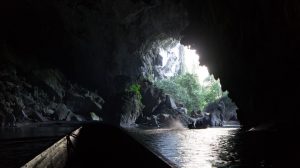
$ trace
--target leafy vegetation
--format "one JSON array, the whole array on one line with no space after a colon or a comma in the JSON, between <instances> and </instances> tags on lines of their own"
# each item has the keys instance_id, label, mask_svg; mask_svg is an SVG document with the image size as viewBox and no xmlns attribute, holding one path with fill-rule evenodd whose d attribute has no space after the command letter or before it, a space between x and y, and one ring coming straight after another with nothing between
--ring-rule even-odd
<instances>
[{"instance_id":1,"label":"leafy vegetation","mask_svg":"<svg viewBox=\"0 0 300 168\"><path fill-rule=\"evenodd\" d=\"M139 84L135 83L131 84L126 90L126 92L132 93L138 96L139 99L143 98L142 97L141 92L141 86Z\"/></svg>"},{"instance_id":2,"label":"leafy vegetation","mask_svg":"<svg viewBox=\"0 0 300 168\"><path fill-rule=\"evenodd\" d=\"M171 95L177 102L181 102L187 108L190 113L193 110L203 110L203 109L207 104L212 102L218 99L224 95L228 94L227 90L223 93L221 88L220 81L215 79L212 75L208 77L208 78L204 80L203 84L200 84L196 75L187 73L186 74L175 76L169 79L160 80L155 82L155 85L159 88L163 89L166 93Z\"/></svg>"}]
</instances>

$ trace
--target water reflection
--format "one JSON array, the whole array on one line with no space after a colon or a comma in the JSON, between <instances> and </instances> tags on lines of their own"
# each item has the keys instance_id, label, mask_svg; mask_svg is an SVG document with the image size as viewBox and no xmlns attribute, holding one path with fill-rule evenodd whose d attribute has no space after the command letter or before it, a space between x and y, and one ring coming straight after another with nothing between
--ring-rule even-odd
<instances>
[{"instance_id":1,"label":"water reflection","mask_svg":"<svg viewBox=\"0 0 300 168\"><path fill-rule=\"evenodd\" d=\"M158 152L175 164L177 167L192 168L201 167L205 168L216 167L224 167L227 165L233 165L239 162L236 156L237 154L232 151L233 146L229 140L234 136L238 129L236 128L211 128L207 129L203 129L193 130L188 129L180 130L160 129L156 130L130 130L131 134L135 137L140 141L145 144L151 149Z\"/></svg>"}]
</instances>

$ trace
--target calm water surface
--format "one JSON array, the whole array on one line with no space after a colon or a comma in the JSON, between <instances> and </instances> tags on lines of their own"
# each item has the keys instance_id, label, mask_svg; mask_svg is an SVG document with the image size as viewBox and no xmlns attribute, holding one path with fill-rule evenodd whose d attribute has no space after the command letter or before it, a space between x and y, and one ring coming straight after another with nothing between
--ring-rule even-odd
<instances>
[{"instance_id":1,"label":"calm water surface","mask_svg":"<svg viewBox=\"0 0 300 168\"><path fill-rule=\"evenodd\" d=\"M159 129L147 130L131 129L129 130L130 134L134 136L137 140L144 144L151 150L161 154L167 159L176 165L176 167L191 168L196 168L223 167L238 167L240 161L237 153L234 149L235 141L233 140L235 136L239 129L237 128L209 128L207 129L176 129L178 130L170 129Z\"/></svg>"},{"instance_id":2,"label":"calm water surface","mask_svg":"<svg viewBox=\"0 0 300 168\"><path fill-rule=\"evenodd\" d=\"M77 125L66 124L58 125L54 125L32 126L16 127L4 128L0 128L0 168L18 168L26 163L58 140L78 127Z\"/></svg>"}]
</instances>

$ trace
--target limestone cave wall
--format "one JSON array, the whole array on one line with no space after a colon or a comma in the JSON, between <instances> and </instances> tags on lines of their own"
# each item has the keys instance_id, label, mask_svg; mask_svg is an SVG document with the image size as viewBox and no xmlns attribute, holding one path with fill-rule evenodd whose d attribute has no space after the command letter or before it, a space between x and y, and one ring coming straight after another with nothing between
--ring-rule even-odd
<instances>
[{"instance_id":1,"label":"limestone cave wall","mask_svg":"<svg viewBox=\"0 0 300 168\"><path fill-rule=\"evenodd\" d=\"M28 72L45 68L58 68L66 77L72 81L80 84L88 89L97 90L107 103L103 106L105 111L104 120L108 120L108 122L120 122L115 118L120 118L120 112L124 103L121 96L128 85L142 77L153 76L153 69L157 54L149 54L155 45L169 38L180 39L180 32L187 26L187 14L181 2L177 1L110 0L99 0L85 1L79 0L71 1L67 0L43 1L33 1L29 0L21 1L14 1L1 2L0 7L2 24L0 33L1 39L0 43L1 49L1 62L7 61L23 69Z\"/></svg>"},{"instance_id":2,"label":"limestone cave wall","mask_svg":"<svg viewBox=\"0 0 300 168\"><path fill-rule=\"evenodd\" d=\"M238 117L244 125L254 125L267 122L276 122L286 125L297 125L299 114L297 110L297 103L299 91L297 79L299 70L298 62L296 59L300 52L299 48L300 36L299 31L300 25L299 16L300 3L295 0L286 1L282 0L272 0L262 1L258 0L246 1L232 0L228 1L206 0L175 1L167 0L94 0L89 1L77 0L58 0L50 1L26 0L20 1L13 0L0 2L0 17L1 21L0 34L1 62L8 61L26 70L56 67L71 80L77 82L90 89L97 89L99 93L107 103L104 107L108 120L113 120L119 116L121 99L119 93L123 91L128 84L142 77L152 76L153 70L153 65L157 63L157 54L149 52L161 41L171 37L191 46L198 51L201 56L200 62L208 66L211 73L220 78L224 89L229 89L231 98L239 105Z\"/></svg>"}]
</instances>

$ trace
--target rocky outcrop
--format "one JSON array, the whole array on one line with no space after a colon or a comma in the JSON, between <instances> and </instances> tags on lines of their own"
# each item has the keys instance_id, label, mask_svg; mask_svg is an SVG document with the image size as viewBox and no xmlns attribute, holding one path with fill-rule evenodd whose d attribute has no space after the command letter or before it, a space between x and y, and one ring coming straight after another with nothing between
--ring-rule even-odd
<instances>
[{"instance_id":1,"label":"rocky outcrop","mask_svg":"<svg viewBox=\"0 0 300 168\"><path fill-rule=\"evenodd\" d=\"M88 90L71 83L57 70L52 69L36 70L29 73L21 70L10 64L1 64L0 67L0 125L3 126L14 126L19 123L28 122L63 121L83 121L92 120L92 113L98 116L102 116L102 107L104 100L95 92L91 92Z\"/></svg>"},{"instance_id":2,"label":"rocky outcrop","mask_svg":"<svg viewBox=\"0 0 300 168\"><path fill-rule=\"evenodd\" d=\"M234 123L238 123L237 115L236 111L238 108L232 100L227 96L224 96L219 99L213 102L208 104L204 109L203 112L193 112L191 116L191 117L195 118L194 122L187 126L191 129L201 128L214 127L218 127L222 126L227 123L234 122Z\"/></svg>"},{"instance_id":3,"label":"rocky outcrop","mask_svg":"<svg viewBox=\"0 0 300 168\"><path fill-rule=\"evenodd\" d=\"M123 96L123 99L124 103L123 103L121 116L120 125L124 127L134 125L138 117L141 113L144 107L144 106L141 102L141 97L138 95L130 93L127 93L129 94Z\"/></svg>"},{"instance_id":4,"label":"rocky outcrop","mask_svg":"<svg viewBox=\"0 0 300 168\"><path fill-rule=\"evenodd\" d=\"M225 96L213 102L208 104L204 109L203 111L206 113L208 113L210 117L210 126L221 126L223 125L225 121L237 121L237 115L236 111L238 108L235 104L228 96Z\"/></svg>"},{"instance_id":5,"label":"rocky outcrop","mask_svg":"<svg viewBox=\"0 0 300 168\"><path fill-rule=\"evenodd\" d=\"M142 93L142 102L145 106L142 113L144 115L151 115L159 105L161 102L165 101L165 99L164 94L162 90L155 87L153 87L153 83L149 81L145 80L146 81L143 81L141 85Z\"/></svg>"},{"instance_id":6,"label":"rocky outcrop","mask_svg":"<svg viewBox=\"0 0 300 168\"><path fill-rule=\"evenodd\" d=\"M210 114L206 113L201 116L198 116L198 117L194 119L194 121L188 125L188 128L193 129L201 129L206 128L213 125L211 125L212 121L211 123L211 118Z\"/></svg>"},{"instance_id":7,"label":"rocky outcrop","mask_svg":"<svg viewBox=\"0 0 300 168\"><path fill-rule=\"evenodd\" d=\"M183 127L187 127L193 129L205 128L210 127L223 126L225 122L232 121L237 121L237 115L236 113L237 107L233 101L227 96L222 97L219 99L207 105L202 112L200 110L196 112L194 111L189 114L187 113L187 109L181 104L177 103L171 96L164 93L163 90L158 88L149 81L144 79L141 83L142 95L142 103L144 107L139 117L137 118L136 123L142 126L158 128L161 127L172 127L173 123L180 123Z\"/></svg>"},{"instance_id":8,"label":"rocky outcrop","mask_svg":"<svg viewBox=\"0 0 300 168\"><path fill-rule=\"evenodd\" d=\"M183 126L186 127L195 120L188 116L186 112L187 112L186 108L182 107L183 106L177 107L175 100L169 95L166 95L162 90L156 87L149 81L144 80L142 83L142 102L144 106L144 108L140 116L137 118L136 123L141 126L152 127L156 128L167 127L173 127L175 123L179 123Z\"/></svg>"}]
</instances>

